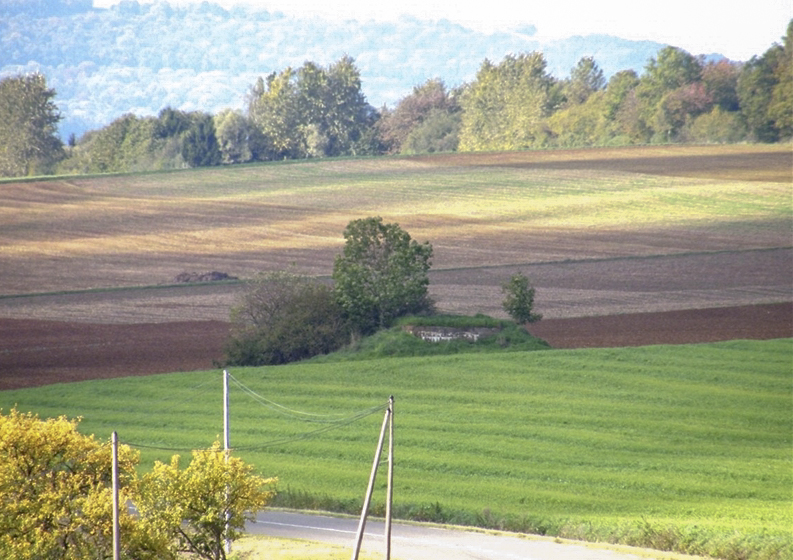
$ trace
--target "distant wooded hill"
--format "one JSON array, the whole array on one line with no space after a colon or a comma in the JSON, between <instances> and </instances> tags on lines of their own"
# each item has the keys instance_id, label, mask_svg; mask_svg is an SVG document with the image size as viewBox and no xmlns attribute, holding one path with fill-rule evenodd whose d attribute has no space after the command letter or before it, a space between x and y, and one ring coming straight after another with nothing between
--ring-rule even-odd
<instances>
[{"instance_id":1,"label":"distant wooded hill","mask_svg":"<svg viewBox=\"0 0 793 560\"><path fill-rule=\"evenodd\" d=\"M225 8L206 2L177 8L164 1L147 4L129 0L107 10L92 9L90 0L0 0L0 77L39 72L46 76L48 85L57 91L56 103L64 118L58 126L63 139L105 126L127 112L140 116L157 115L162 108L218 113L225 108L243 109L245 93L257 78L289 66L297 68L309 60L324 66L349 55L360 70L363 94L374 107L391 106L428 79L441 78L451 88L473 80L483 60L499 61L511 53L543 51L549 75L564 78L584 55L594 58L607 79L619 71L633 69L639 72L664 44L632 41L609 36L593 35L543 43L533 38L531 27L518 32L480 33L445 20L431 21L403 18L393 22L332 22L315 19L299 19L250 7Z\"/></svg>"}]
</instances>

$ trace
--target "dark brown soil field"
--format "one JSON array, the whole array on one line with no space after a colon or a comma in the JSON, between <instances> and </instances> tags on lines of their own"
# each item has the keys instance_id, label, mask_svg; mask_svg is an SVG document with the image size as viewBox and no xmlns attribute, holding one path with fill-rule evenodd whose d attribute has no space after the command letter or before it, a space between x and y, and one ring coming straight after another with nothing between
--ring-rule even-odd
<instances>
[{"instance_id":1,"label":"dark brown soil field","mask_svg":"<svg viewBox=\"0 0 793 560\"><path fill-rule=\"evenodd\" d=\"M0 390L39 386L45 384L216 368L215 361L222 359L222 350L229 328L228 323L213 321L107 325L0 318ZM773 339L793 336L793 303L707 309L544 320L530 326L530 331L557 348L613 347L708 342L736 339Z\"/></svg>"}]
</instances>

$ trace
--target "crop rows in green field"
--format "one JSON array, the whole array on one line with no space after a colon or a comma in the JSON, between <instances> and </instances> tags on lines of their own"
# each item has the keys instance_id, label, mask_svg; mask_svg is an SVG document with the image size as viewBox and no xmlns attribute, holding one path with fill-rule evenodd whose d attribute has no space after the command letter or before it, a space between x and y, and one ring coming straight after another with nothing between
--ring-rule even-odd
<instances>
[{"instance_id":1,"label":"crop rows in green field","mask_svg":"<svg viewBox=\"0 0 793 560\"><path fill-rule=\"evenodd\" d=\"M396 461L395 506L400 513L439 520L476 523L584 538L654 545L647 535L664 529L692 542L675 547L695 554L749 547L752 558L771 558L790 553L793 430L791 340L739 341L712 344L391 359L231 370L231 445L266 476L278 475L283 495L354 510L362 500L382 419L382 409L347 426L331 424L372 407L384 406L389 395L395 395ZM87 382L0 393L0 406L49 415L83 416L82 430L106 439L115 429L123 442L170 448L166 451L142 447L142 469L184 448L209 446L222 433L222 372L212 371ZM385 478L380 477L374 507L382 507ZM331 415L305 423L297 411ZM273 400L290 411L262 401Z\"/></svg>"}]
</instances>

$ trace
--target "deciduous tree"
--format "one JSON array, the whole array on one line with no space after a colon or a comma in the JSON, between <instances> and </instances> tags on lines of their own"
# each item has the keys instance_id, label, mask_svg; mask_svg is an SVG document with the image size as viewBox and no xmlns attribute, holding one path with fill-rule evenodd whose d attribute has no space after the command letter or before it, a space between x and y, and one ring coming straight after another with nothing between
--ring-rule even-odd
<instances>
[{"instance_id":1,"label":"deciduous tree","mask_svg":"<svg viewBox=\"0 0 793 560\"><path fill-rule=\"evenodd\" d=\"M414 139L409 146L405 146L405 153L416 153L420 151L416 142L417 137L428 137L429 130L413 132L431 118L434 122L431 126L436 127L442 121L449 124L459 122L459 105L456 98L448 92L443 81L439 79L429 79L424 84L414 87L411 93L399 101L393 111L385 110L377 124L379 133L385 149L390 153L397 153L401 151L409 136L414 133ZM445 145L449 144L448 134L441 133L439 140ZM442 118L443 113L450 117ZM452 149L456 148L456 139Z\"/></svg>"},{"instance_id":2,"label":"deciduous tree","mask_svg":"<svg viewBox=\"0 0 793 560\"><path fill-rule=\"evenodd\" d=\"M69 560L104 559L112 556L112 539L111 446L90 436L84 436L77 431L78 421L62 417L42 421L32 414L23 414L14 409L7 415L0 415L0 557L18 560ZM155 531L143 534L125 508L119 515L125 537L122 548L127 558L168 558L168 539ZM123 503L134 497L135 467L138 461L138 454L122 444L119 448L120 497Z\"/></svg>"},{"instance_id":3,"label":"deciduous tree","mask_svg":"<svg viewBox=\"0 0 793 560\"><path fill-rule=\"evenodd\" d=\"M561 103L561 96L552 77L546 71L546 61L539 51L509 56L496 66L487 60L481 65L475 80L464 92L461 102L463 112L460 139L460 150L466 151L489 150L514 150L542 146L545 139L543 120Z\"/></svg>"},{"instance_id":4,"label":"deciduous tree","mask_svg":"<svg viewBox=\"0 0 793 560\"><path fill-rule=\"evenodd\" d=\"M349 340L348 330L341 311L334 298L330 287L314 279L282 271L257 275L247 283L246 289L231 312L232 334L226 348L227 360L230 365L270 365L291 362L336 350Z\"/></svg>"},{"instance_id":5,"label":"deciduous tree","mask_svg":"<svg viewBox=\"0 0 793 560\"><path fill-rule=\"evenodd\" d=\"M142 477L136 505L143 524L155 533L168 533L176 544L176 550L210 560L225 560L227 556L224 546L226 539L233 540L239 537L246 521L252 520L255 513L263 508L273 498L276 479L261 477L253 473L253 467L236 457L228 456L217 443L210 449L193 451L190 465L180 470L179 456L173 456L169 465L157 461L152 472Z\"/></svg>"},{"instance_id":6,"label":"deciduous tree","mask_svg":"<svg viewBox=\"0 0 793 560\"><path fill-rule=\"evenodd\" d=\"M199 113L194 115L192 126L182 135L182 157L185 162L192 167L214 166L221 163L221 154L215 131L212 115Z\"/></svg>"},{"instance_id":7,"label":"deciduous tree","mask_svg":"<svg viewBox=\"0 0 793 560\"><path fill-rule=\"evenodd\" d=\"M593 57L582 57L571 71L570 77L564 85L564 94L568 105L576 105L584 103L592 94L603 89L607 85L603 72L598 66Z\"/></svg>"},{"instance_id":8,"label":"deciduous tree","mask_svg":"<svg viewBox=\"0 0 793 560\"><path fill-rule=\"evenodd\" d=\"M405 314L426 312L432 309L432 303L428 295L428 271L431 265L432 247L428 242L419 244L396 223L386 224L379 216L350 221L344 232L345 246L342 254L336 257L333 270L334 290L337 300L358 332L366 334L387 326L396 318Z\"/></svg>"},{"instance_id":9,"label":"deciduous tree","mask_svg":"<svg viewBox=\"0 0 793 560\"><path fill-rule=\"evenodd\" d=\"M534 305L535 289L530 283L529 278L519 272L510 277L510 279L502 285L502 291L505 295L503 306L504 310L519 324L531 323L538 321L542 318L541 314L534 313L533 309Z\"/></svg>"},{"instance_id":10,"label":"deciduous tree","mask_svg":"<svg viewBox=\"0 0 793 560\"><path fill-rule=\"evenodd\" d=\"M0 176L24 176L37 173L41 174L49 172L54 164L64 157L63 145L57 134L57 123L62 118L53 100L56 94L55 90L47 87L45 77L41 74L32 74L25 76L14 76L0 80Z\"/></svg>"}]
</instances>

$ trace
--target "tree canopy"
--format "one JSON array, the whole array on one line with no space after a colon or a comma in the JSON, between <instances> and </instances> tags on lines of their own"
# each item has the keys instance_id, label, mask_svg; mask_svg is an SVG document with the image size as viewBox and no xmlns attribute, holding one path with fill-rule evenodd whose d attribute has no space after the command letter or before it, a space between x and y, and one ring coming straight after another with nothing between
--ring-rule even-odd
<instances>
[{"instance_id":1,"label":"tree canopy","mask_svg":"<svg viewBox=\"0 0 793 560\"><path fill-rule=\"evenodd\" d=\"M248 90L246 111L224 110L215 115L198 111L185 112L166 106L157 117L126 114L102 128L71 139L65 152L55 130L60 116L52 100L55 94L39 73L2 79L0 85L0 174L14 176L56 171L65 173L134 171L313 157L328 157L394 153L410 154L449 151L504 150L655 143L758 141L773 142L793 138L793 20L781 42L744 64L714 57L695 56L675 46L664 47L648 60L641 75L632 69L614 73L606 83L605 74L592 56L581 57L565 79L555 78L549 71L544 52L510 54L496 64L485 58L472 82L450 89L437 77L417 86L393 108L374 109L363 95L361 73L352 58L346 55L325 67L309 61L298 68L289 67L258 79Z\"/></svg>"},{"instance_id":2,"label":"tree canopy","mask_svg":"<svg viewBox=\"0 0 793 560\"><path fill-rule=\"evenodd\" d=\"M432 309L432 303L428 295L428 272L431 266L432 248L429 242L418 243L396 223L384 223L380 216L350 221L344 232L345 244L343 253L336 257L333 270L334 290L337 301L348 317L354 329L364 335L390 325L395 318L406 314L427 312Z\"/></svg>"},{"instance_id":3,"label":"tree canopy","mask_svg":"<svg viewBox=\"0 0 793 560\"><path fill-rule=\"evenodd\" d=\"M330 287L312 278L283 271L278 271L258 275L246 283L246 289L231 310L232 334L226 348L227 361L229 365L244 365L249 366L282 364L307 358L336 350L349 340L348 329Z\"/></svg>"},{"instance_id":4,"label":"tree canopy","mask_svg":"<svg viewBox=\"0 0 793 560\"><path fill-rule=\"evenodd\" d=\"M0 82L0 176L24 176L34 174L43 174L50 171L55 163L64 157L63 145L57 134L57 123L62 118L53 100L56 94L55 90L47 87L46 80L42 73L3 78Z\"/></svg>"},{"instance_id":5,"label":"tree canopy","mask_svg":"<svg viewBox=\"0 0 793 560\"><path fill-rule=\"evenodd\" d=\"M12 409L8 415L0 415L0 556L17 560L104 560L113 556L112 444L81 434L77 429L79 421L62 417L44 420ZM189 465L182 470L176 455L168 466L157 462L152 472L139 479L136 470L140 455L125 444L118 447L119 496L121 505L133 500L138 511L134 517L125 506L119 512L121 557L142 560L176 560L186 553L210 560L225 559L223 545L226 539L237 539L248 516L264 507L273 496L274 479L266 479L254 474L251 466L234 457L227 457L216 442L211 449L195 451Z\"/></svg>"}]
</instances>

